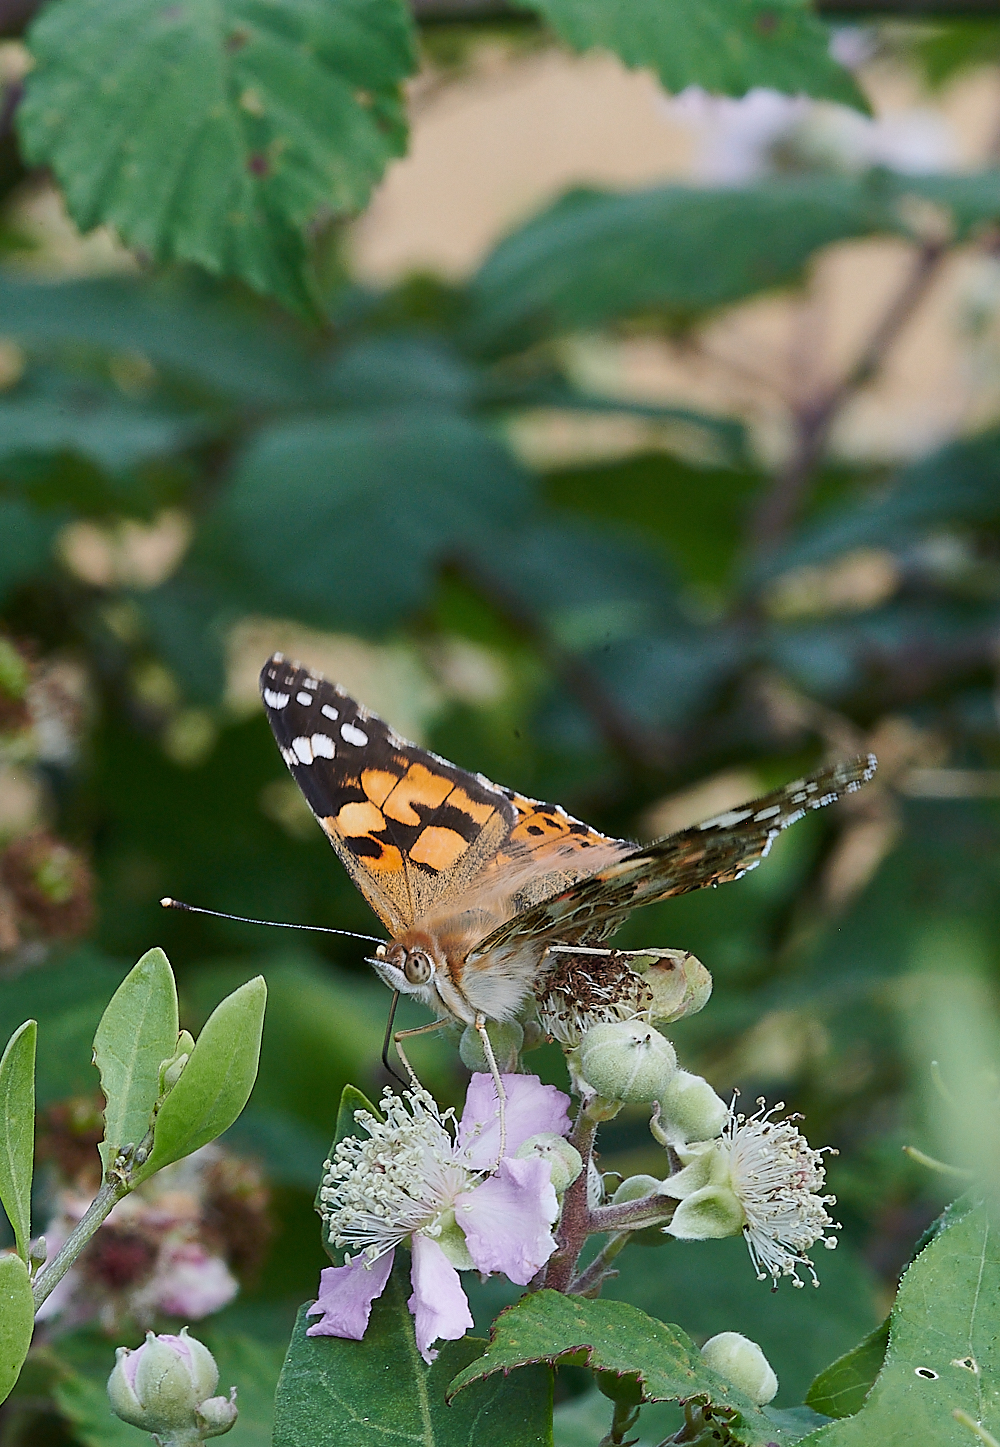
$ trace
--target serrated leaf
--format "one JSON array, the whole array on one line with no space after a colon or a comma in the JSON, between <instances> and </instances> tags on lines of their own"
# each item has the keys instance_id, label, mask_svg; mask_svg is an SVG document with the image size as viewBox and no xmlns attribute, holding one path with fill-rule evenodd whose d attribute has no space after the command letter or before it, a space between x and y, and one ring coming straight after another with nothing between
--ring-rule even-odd
<instances>
[{"instance_id":1,"label":"serrated leaf","mask_svg":"<svg viewBox=\"0 0 1000 1447\"><path fill-rule=\"evenodd\" d=\"M159 1092L159 1071L161 1063L175 1052L178 1033L178 1007L174 978L167 956L156 947L143 955L119 986L103 1014L94 1038L94 1055L105 1099L105 1136L99 1148L104 1169L108 1170L118 1150L129 1143L137 1147L148 1133Z\"/></svg>"},{"instance_id":2,"label":"serrated leaf","mask_svg":"<svg viewBox=\"0 0 1000 1447\"><path fill-rule=\"evenodd\" d=\"M693 1342L680 1328L660 1322L627 1303L605 1300L588 1300L545 1290L526 1296L500 1314L494 1324L487 1352L459 1373L448 1387L448 1398L461 1400L460 1393L472 1384L532 1363L566 1363L587 1366L600 1374L610 1373L637 1383L643 1402L696 1400L733 1416L728 1426L735 1441L756 1447L766 1444L789 1444L802 1434L774 1422L733 1385L707 1368Z\"/></svg>"},{"instance_id":3,"label":"serrated leaf","mask_svg":"<svg viewBox=\"0 0 1000 1447\"><path fill-rule=\"evenodd\" d=\"M667 90L678 92L693 84L726 95L741 96L755 86L841 102L867 112L869 108L853 77L830 56L830 32L802 0L658 0L517 0L527 8L537 10L567 43L580 52L596 47L615 52L628 66L653 69Z\"/></svg>"},{"instance_id":4,"label":"serrated leaf","mask_svg":"<svg viewBox=\"0 0 1000 1447\"><path fill-rule=\"evenodd\" d=\"M481 536L488 526L514 521L528 506L528 478L505 448L473 420L443 409L413 406L369 413L291 421L262 431L242 459L214 518L217 565L236 574L263 608L326 626L355 627L363 632L383 628L428 599L436 566L465 539ZM392 568L372 570L369 561L374 554L393 557Z\"/></svg>"},{"instance_id":5,"label":"serrated leaf","mask_svg":"<svg viewBox=\"0 0 1000 1447\"><path fill-rule=\"evenodd\" d=\"M0 1200L14 1231L17 1250L21 1259L27 1262L27 1251L30 1234L30 1210L33 1167L35 1110L35 1065L37 1022L28 1019L11 1037L0 1060Z\"/></svg>"},{"instance_id":6,"label":"serrated leaf","mask_svg":"<svg viewBox=\"0 0 1000 1447\"><path fill-rule=\"evenodd\" d=\"M942 1231L921 1253L903 1276L891 1315L888 1352L882 1369L858 1413L820 1429L805 1440L813 1447L907 1447L973 1447L972 1433L952 1416L959 1408L995 1437L1000 1429L1000 1240L985 1211L978 1208Z\"/></svg>"},{"instance_id":7,"label":"serrated leaf","mask_svg":"<svg viewBox=\"0 0 1000 1447\"><path fill-rule=\"evenodd\" d=\"M248 1099L257 1074L267 988L262 976L256 976L223 1000L206 1022L184 1070L158 1112L154 1127L153 1148L146 1162L132 1174L137 1184L159 1169L186 1156L220 1136L237 1119Z\"/></svg>"},{"instance_id":8,"label":"serrated leaf","mask_svg":"<svg viewBox=\"0 0 1000 1447\"><path fill-rule=\"evenodd\" d=\"M860 1410L883 1365L888 1344L890 1321L888 1317L860 1343L817 1375L806 1394L806 1404L827 1417L841 1418L853 1415Z\"/></svg>"},{"instance_id":9,"label":"serrated leaf","mask_svg":"<svg viewBox=\"0 0 1000 1447\"><path fill-rule=\"evenodd\" d=\"M9 1253L0 1256L0 1403L6 1400L16 1382L31 1343L34 1317L34 1304L28 1270L20 1256Z\"/></svg>"},{"instance_id":10,"label":"serrated leaf","mask_svg":"<svg viewBox=\"0 0 1000 1447\"><path fill-rule=\"evenodd\" d=\"M406 133L399 86L414 67L413 24L401 0L299 0L295 5L263 6L253 0L189 0L170 6L159 0L56 0L35 20L27 39L35 63L17 119L24 152L30 163L51 166L63 189L70 214L84 232L102 223L115 227L125 242L161 262L186 259L218 274L239 276L252 287L302 311L313 305L305 272L307 227L322 214L353 212L363 206L391 156L402 154Z\"/></svg>"},{"instance_id":11,"label":"serrated leaf","mask_svg":"<svg viewBox=\"0 0 1000 1447\"><path fill-rule=\"evenodd\" d=\"M410 1291L407 1268L401 1251L382 1297L376 1302L362 1343L330 1337L306 1337L306 1306L300 1310L276 1393L274 1447L370 1447L373 1441L406 1442L428 1447L551 1447L552 1375L546 1367L536 1367L480 1384L449 1407L444 1396L450 1378L481 1352L484 1342L470 1337L444 1344L436 1361L428 1368L415 1347L412 1318L405 1304Z\"/></svg>"}]
</instances>

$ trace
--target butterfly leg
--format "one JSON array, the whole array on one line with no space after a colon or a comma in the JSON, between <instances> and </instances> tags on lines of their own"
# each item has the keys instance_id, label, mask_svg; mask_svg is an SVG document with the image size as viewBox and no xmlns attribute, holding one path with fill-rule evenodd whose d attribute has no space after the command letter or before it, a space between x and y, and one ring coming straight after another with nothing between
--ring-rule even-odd
<instances>
[{"instance_id":1,"label":"butterfly leg","mask_svg":"<svg viewBox=\"0 0 1000 1447\"><path fill-rule=\"evenodd\" d=\"M447 1019L440 1019L418 1027L396 1032L392 1038L398 1055L409 1077L413 1088L417 1090L424 1089L402 1048L400 1041L404 1038L425 1034L440 1028L448 1023Z\"/></svg>"},{"instance_id":2,"label":"butterfly leg","mask_svg":"<svg viewBox=\"0 0 1000 1447\"><path fill-rule=\"evenodd\" d=\"M486 1017L480 1013L475 1017L475 1027L480 1037L486 1059L489 1065L497 1094L499 1111L500 1139L498 1161L503 1158L506 1148L506 1121L505 1116L506 1094L486 1026Z\"/></svg>"}]
</instances>

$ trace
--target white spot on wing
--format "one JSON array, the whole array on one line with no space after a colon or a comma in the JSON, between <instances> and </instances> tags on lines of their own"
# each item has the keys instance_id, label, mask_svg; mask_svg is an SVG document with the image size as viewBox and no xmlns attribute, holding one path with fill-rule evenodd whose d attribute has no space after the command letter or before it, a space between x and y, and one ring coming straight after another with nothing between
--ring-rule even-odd
<instances>
[{"instance_id":1,"label":"white spot on wing","mask_svg":"<svg viewBox=\"0 0 1000 1447\"><path fill-rule=\"evenodd\" d=\"M340 732L343 739L352 745L360 747L369 744L368 736L364 731L352 724L348 723L341 724Z\"/></svg>"},{"instance_id":2,"label":"white spot on wing","mask_svg":"<svg viewBox=\"0 0 1000 1447\"><path fill-rule=\"evenodd\" d=\"M335 721L339 718L339 711L335 708L328 704L323 704L321 708L321 713L330 720Z\"/></svg>"},{"instance_id":3,"label":"white spot on wing","mask_svg":"<svg viewBox=\"0 0 1000 1447\"><path fill-rule=\"evenodd\" d=\"M296 702L303 706L308 706L312 704L313 699L311 694L300 690L296 695Z\"/></svg>"},{"instance_id":4,"label":"white spot on wing","mask_svg":"<svg viewBox=\"0 0 1000 1447\"><path fill-rule=\"evenodd\" d=\"M298 737L292 740L291 747L299 763L307 765L313 763L313 750L309 739L305 737Z\"/></svg>"},{"instance_id":5,"label":"white spot on wing","mask_svg":"<svg viewBox=\"0 0 1000 1447\"><path fill-rule=\"evenodd\" d=\"M333 739L326 734L314 733L311 738L311 744L313 755L317 757L334 758L335 754L335 745Z\"/></svg>"},{"instance_id":6,"label":"white spot on wing","mask_svg":"<svg viewBox=\"0 0 1000 1447\"><path fill-rule=\"evenodd\" d=\"M772 818L780 814L781 810L781 805L775 805L759 811L754 816L754 822L760 822Z\"/></svg>"},{"instance_id":7,"label":"white spot on wing","mask_svg":"<svg viewBox=\"0 0 1000 1447\"><path fill-rule=\"evenodd\" d=\"M751 816L752 810L747 809L729 811L709 819L698 826L702 830L713 828L725 828L743 822Z\"/></svg>"},{"instance_id":8,"label":"white spot on wing","mask_svg":"<svg viewBox=\"0 0 1000 1447\"><path fill-rule=\"evenodd\" d=\"M266 704L271 708L277 710L283 709L288 703L290 696L288 693L277 692L266 688L263 692L263 697Z\"/></svg>"},{"instance_id":9,"label":"white spot on wing","mask_svg":"<svg viewBox=\"0 0 1000 1447\"><path fill-rule=\"evenodd\" d=\"M315 691L319 686L319 679L309 676L302 681L304 688Z\"/></svg>"}]
</instances>

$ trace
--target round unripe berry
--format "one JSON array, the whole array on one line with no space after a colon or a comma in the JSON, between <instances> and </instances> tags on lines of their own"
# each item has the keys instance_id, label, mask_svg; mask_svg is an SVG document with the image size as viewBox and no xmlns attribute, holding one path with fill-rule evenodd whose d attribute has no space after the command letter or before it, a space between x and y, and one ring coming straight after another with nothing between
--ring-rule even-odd
<instances>
[{"instance_id":1,"label":"round unripe berry","mask_svg":"<svg viewBox=\"0 0 1000 1447\"><path fill-rule=\"evenodd\" d=\"M638 1020L599 1024L587 1032L580 1045L580 1067L585 1080L599 1095L608 1099L633 1103L647 1103L660 1097L665 1091L676 1070L676 1054L670 1042L651 1026Z\"/></svg>"},{"instance_id":2,"label":"round unripe berry","mask_svg":"<svg viewBox=\"0 0 1000 1447\"><path fill-rule=\"evenodd\" d=\"M772 1400L778 1389L778 1379L760 1346L737 1332L722 1332L708 1340L702 1348L702 1356L708 1366L735 1385L760 1406L764 1406Z\"/></svg>"}]
</instances>

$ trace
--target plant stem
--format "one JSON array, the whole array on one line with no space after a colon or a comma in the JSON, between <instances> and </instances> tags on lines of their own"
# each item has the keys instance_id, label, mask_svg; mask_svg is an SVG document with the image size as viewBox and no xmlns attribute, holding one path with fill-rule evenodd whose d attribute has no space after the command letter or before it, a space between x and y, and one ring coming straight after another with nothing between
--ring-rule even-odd
<instances>
[{"instance_id":1,"label":"plant stem","mask_svg":"<svg viewBox=\"0 0 1000 1447\"><path fill-rule=\"evenodd\" d=\"M589 1233L633 1230L656 1225L662 1226L669 1223L677 1207L678 1201L654 1193L653 1195L615 1205L597 1207L589 1212Z\"/></svg>"},{"instance_id":2,"label":"plant stem","mask_svg":"<svg viewBox=\"0 0 1000 1447\"><path fill-rule=\"evenodd\" d=\"M573 1278L580 1253L592 1230L587 1198L589 1170L598 1123L587 1112L581 1104L569 1139L579 1152L583 1162L581 1173L565 1192L562 1212L557 1234L557 1247L549 1262L543 1285L549 1288L566 1292Z\"/></svg>"},{"instance_id":3,"label":"plant stem","mask_svg":"<svg viewBox=\"0 0 1000 1447\"><path fill-rule=\"evenodd\" d=\"M636 1424L639 1414L640 1406L630 1402L616 1401L613 1405L613 1414L611 1428L602 1440L598 1447L624 1447L625 1441L625 1434Z\"/></svg>"},{"instance_id":4,"label":"plant stem","mask_svg":"<svg viewBox=\"0 0 1000 1447\"><path fill-rule=\"evenodd\" d=\"M631 1239L631 1232L623 1231L612 1236L597 1255L585 1269L570 1285L567 1290L568 1294L588 1295L592 1291L596 1293L606 1276L618 1273L607 1271L610 1263Z\"/></svg>"},{"instance_id":5,"label":"plant stem","mask_svg":"<svg viewBox=\"0 0 1000 1447\"><path fill-rule=\"evenodd\" d=\"M110 1179L106 1180L83 1216L54 1258L41 1269L33 1284L33 1294L35 1311L40 1307L73 1264L115 1206L129 1191L130 1187L125 1179L109 1172Z\"/></svg>"}]
</instances>

